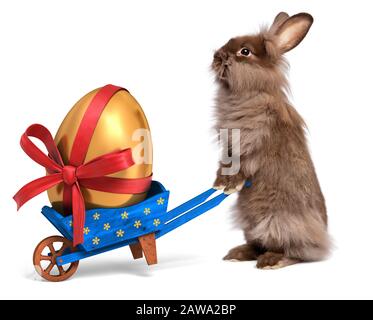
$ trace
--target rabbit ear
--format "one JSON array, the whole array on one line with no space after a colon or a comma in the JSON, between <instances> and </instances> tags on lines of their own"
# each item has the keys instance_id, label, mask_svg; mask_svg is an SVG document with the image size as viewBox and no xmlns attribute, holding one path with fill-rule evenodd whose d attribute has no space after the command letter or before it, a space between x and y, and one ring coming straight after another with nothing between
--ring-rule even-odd
<instances>
[{"instance_id":1,"label":"rabbit ear","mask_svg":"<svg viewBox=\"0 0 373 320\"><path fill-rule=\"evenodd\" d=\"M288 14L284 12L280 12L275 18L272 25L269 30L270 33L276 33L279 28L289 17L289 15Z\"/></svg>"},{"instance_id":2,"label":"rabbit ear","mask_svg":"<svg viewBox=\"0 0 373 320\"><path fill-rule=\"evenodd\" d=\"M313 22L313 18L310 14L306 13L300 13L289 18L283 23L280 26L275 33L275 42L278 48L284 53L289 51L297 46L304 38L308 32Z\"/></svg>"}]
</instances>

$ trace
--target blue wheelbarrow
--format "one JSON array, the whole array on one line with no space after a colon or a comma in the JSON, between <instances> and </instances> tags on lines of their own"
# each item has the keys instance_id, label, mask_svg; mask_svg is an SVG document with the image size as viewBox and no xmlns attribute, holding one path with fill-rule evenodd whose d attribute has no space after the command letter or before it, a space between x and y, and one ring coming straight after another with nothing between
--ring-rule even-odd
<instances>
[{"instance_id":1,"label":"blue wheelbarrow","mask_svg":"<svg viewBox=\"0 0 373 320\"><path fill-rule=\"evenodd\" d=\"M160 182L153 181L146 199L140 203L122 208L99 209L87 210L84 229L84 243L73 248L72 241L73 234L72 221L72 216L64 216L50 207L46 206L42 208L42 213L56 228L63 235L49 237L41 241L34 251L33 260L35 268L39 275L46 280L56 282L68 279L76 272L80 260L99 254L129 245L133 258L138 259L144 256L148 265L157 264L156 239L162 236L220 204L228 195L221 193L212 198L212 195L218 191L212 188L206 191L170 211L167 211L169 193ZM247 182L245 186L249 187L251 183Z\"/></svg>"}]
</instances>

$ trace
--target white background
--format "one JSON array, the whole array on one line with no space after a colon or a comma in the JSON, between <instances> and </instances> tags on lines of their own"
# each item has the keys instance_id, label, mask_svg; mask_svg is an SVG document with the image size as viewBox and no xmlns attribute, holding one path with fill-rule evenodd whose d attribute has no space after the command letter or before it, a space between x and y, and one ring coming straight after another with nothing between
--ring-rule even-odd
<instances>
[{"instance_id":1,"label":"white background","mask_svg":"<svg viewBox=\"0 0 373 320\"><path fill-rule=\"evenodd\" d=\"M20 1L14 0L0 3L0 51L1 157L0 298L69 298L174 299L201 298L248 299L271 298L373 298L372 132L372 25L370 1L167 1ZM309 34L301 45L288 55L291 66L290 77L294 104L308 124L310 147L327 203L330 217L330 231L335 241L336 248L330 260L321 263L303 264L276 271L259 271L253 262L231 263L220 260L230 248L243 242L241 231L232 228L230 209L235 200L234 195L220 206L158 241L159 265L148 268L144 260L132 261L128 247L82 261L74 277L64 283L49 283L38 279L33 270L32 255L35 246L41 239L58 232L40 215L40 208L49 202L45 193L30 201L17 215L12 196L25 183L44 174L43 169L26 157L19 147L19 137L27 126L35 122L45 124L54 134L71 106L84 94L107 83L111 83L127 87L143 106L151 127L154 146L154 178L163 182L171 191L170 208L210 187L214 179L218 154L217 148L212 142L212 109L215 86L209 68L213 52L231 37L256 31L261 23L269 23L279 11L288 11L291 15L305 10L314 16L315 22Z\"/></svg>"}]
</instances>

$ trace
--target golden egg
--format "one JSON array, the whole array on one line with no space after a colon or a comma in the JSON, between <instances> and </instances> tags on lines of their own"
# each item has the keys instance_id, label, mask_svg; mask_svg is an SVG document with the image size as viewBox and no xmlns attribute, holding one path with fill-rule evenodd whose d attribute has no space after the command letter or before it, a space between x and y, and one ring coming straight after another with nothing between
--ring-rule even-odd
<instances>
[{"instance_id":1,"label":"golden egg","mask_svg":"<svg viewBox=\"0 0 373 320\"><path fill-rule=\"evenodd\" d=\"M109 175L110 177L125 178L143 178L152 175L152 146L149 126L145 115L141 107L134 97L128 92L124 90L120 90L111 98L101 115L92 137L84 163L85 163L99 156L112 152L128 148L132 148L132 153L135 164L131 167L125 170ZM77 102L63 120L55 137L55 142L61 154L64 163L68 164L73 143L80 124L84 114L92 99L99 89L96 89L86 95ZM82 193L85 201L86 209L101 208L112 208L132 205L145 199L147 193L135 194L118 194L98 191L82 188ZM48 196L52 206L58 211L62 213L63 185L62 183L48 190Z\"/></svg>"}]
</instances>

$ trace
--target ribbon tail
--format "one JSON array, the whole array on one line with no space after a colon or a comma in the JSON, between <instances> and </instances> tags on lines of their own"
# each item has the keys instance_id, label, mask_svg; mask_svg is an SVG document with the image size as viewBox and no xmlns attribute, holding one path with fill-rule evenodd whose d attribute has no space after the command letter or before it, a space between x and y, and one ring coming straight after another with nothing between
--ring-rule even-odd
<instances>
[{"instance_id":1,"label":"ribbon tail","mask_svg":"<svg viewBox=\"0 0 373 320\"><path fill-rule=\"evenodd\" d=\"M70 215L72 211L72 205L73 201L72 196L72 186L65 184L64 183L63 194L63 211L65 215Z\"/></svg>"},{"instance_id":2,"label":"ribbon tail","mask_svg":"<svg viewBox=\"0 0 373 320\"><path fill-rule=\"evenodd\" d=\"M17 210L19 210L24 204L37 195L49 189L54 186L63 181L61 173L54 174L39 178L32 181L24 186L15 194L13 198L17 204Z\"/></svg>"},{"instance_id":3,"label":"ribbon tail","mask_svg":"<svg viewBox=\"0 0 373 320\"><path fill-rule=\"evenodd\" d=\"M73 222L73 245L74 247L84 242L84 236L83 232L85 221L85 208L84 199L78 184L74 184L71 189L72 199Z\"/></svg>"}]
</instances>

